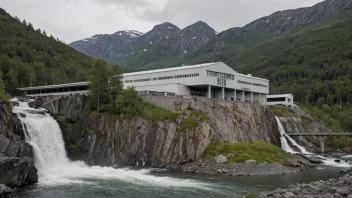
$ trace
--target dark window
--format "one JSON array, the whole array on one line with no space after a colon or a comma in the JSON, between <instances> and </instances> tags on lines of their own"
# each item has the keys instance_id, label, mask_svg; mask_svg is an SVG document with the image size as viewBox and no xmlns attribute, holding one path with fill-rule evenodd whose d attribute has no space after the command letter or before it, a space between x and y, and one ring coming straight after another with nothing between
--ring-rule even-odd
<instances>
[{"instance_id":1,"label":"dark window","mask_svg":"<svg viewBox=\"0 0 352 198\"><path fill-rule=\"evenodd\" d=\"M280 97L278 98L267 98L267 102L285 102L285 100L286 102L285 97Z\"/></svg>"}]
</instances>

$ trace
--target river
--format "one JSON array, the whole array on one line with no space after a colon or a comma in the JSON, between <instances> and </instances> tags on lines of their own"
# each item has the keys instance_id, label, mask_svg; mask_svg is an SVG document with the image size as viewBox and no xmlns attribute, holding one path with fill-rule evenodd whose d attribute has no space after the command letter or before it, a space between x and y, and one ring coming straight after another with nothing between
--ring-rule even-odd
<instances>
[{"instance_id":1,"label":"river","mask_svg":"<svg viewBox=\"0 0 352 198\"><path fill-rule=\"evenodd\" d=\"M35 185L21 189L11 196L16 197L36 197L40 198L57 197L70 198L83 197L87 198L94 197L125 197L127 198L148 197L239 197L251 193L272 190L279 187L285 188L295 184L327 179L340 176L338 173L330 170L328 166L321 167L304 172L290 175L255 177L244 177L214 176L195 174L189 174L160 169L147 169L101 167L96 166L90 167L79 161L73 162L68 159L64 148L64 144L59 125L49 114L44 111L31 108L25 103L20 102L18 107L14 107L13 112L17 114L25 130L26 141L33 146L35 157L35 164L38 169L39 183Z\"/></svg>"}]
</instances>

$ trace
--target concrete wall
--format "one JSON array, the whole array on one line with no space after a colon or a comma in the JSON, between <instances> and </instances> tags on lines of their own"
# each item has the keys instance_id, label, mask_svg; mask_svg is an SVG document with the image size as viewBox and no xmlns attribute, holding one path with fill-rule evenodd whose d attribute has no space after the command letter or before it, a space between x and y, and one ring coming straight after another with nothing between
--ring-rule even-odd
<instances>
[{"instance_id":1,"label":"concrete wall","mask_svg":"<svg viewBox=\"0 0 352 198\"><path fill-rule=\"evenodd\" d=\"M236 104L237 105L241 105L244 107L253 107L251 106L255 105L263 106L259 104L257 104L240 102L236 102L229 100L214 99L199 97L184 97L180 96L172 97L158 96L146 95L142 95L143 99L148 102L160 107L167 109L171 111L180 111L185 110L190 107L194 108L195 109L202 108L200 107L194 107L194 104L206 104L210 108L215 108L220 106L224 107L231 108Z\"/></svg>"}]
</instances>

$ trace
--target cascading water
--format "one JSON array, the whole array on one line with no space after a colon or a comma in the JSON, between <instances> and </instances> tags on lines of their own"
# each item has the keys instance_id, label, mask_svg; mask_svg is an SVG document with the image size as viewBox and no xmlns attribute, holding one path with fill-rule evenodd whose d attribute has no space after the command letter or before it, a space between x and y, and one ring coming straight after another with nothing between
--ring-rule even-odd
<instances>
[{"instance_id":1,"label":"cascading water","mask_svg":"<svg viewBox=\"0 0 352 198\"><path fill-rule=\"evenodd\" d=\"M279 117L275 117L277 121L278 125L278 129L280 133L281 148L287 152L290 153L298 153L296 152L291 148L286 139L285 136L286 135L285 130L282 124L278 118Z\"/></svg>"},{"instance_id":2,"label":"cascading water","mask_svg":"<svg viewBox=\"0 0 352 198\"><path fill-rule=\"evenodd\" d=\"M286 151L292 153L298 153L291 148L286 139L286 138L295 146L299 148L302 154L310 155L313 153L308 152L305 148L300 145L294 140L289 136L287 135L286 131L278 117L275 117L277 121L280 134L281 134L281 140L282 148Z\"/></svg>"},{"instance_id":3,"label":"cascading water","mask_svg":"<svg viewBox=\"0 0 352 198\"><path fill-rule=\"evenodd\" d=\"M91 179L117 179L125 182L129 182L141 185L151 185L169 187L196 188L209 189L208 184L188 179L177 179L169 177L157 177L149 174L152 169L133 170L125 168L123 169L116 169L109 167L88 167L82 161L72 162L67 158L64 143L59 125L50 115L43 110L40 110L28 107L28 104L24 102L19 102L19 106L13 108L13 112L17 114L25 131L26 141L33 146L35 157L35 163L38 170L39 180L39 185L56 185L74 183L83 183L92 184ZM18 101L17 99L13 99L13 101Z\"/></svg>"},{"instance_id":4,"label":"cascading water","mask_svg":"<svg viewBox=\"0 0 352 198\"><path fill-rule=\"evenodd\" d=\"M304 147L300 145L293 139L288 135L287 135L286 131L278 117L275 117L277 121L278 127L278 129L281 135L280 139L281 141L281 145L282 149L289 153L297 154L299 152L294 151L288 143L286 139L287 138L291 144L297 147L303 155L305 155L309 156L314 155L320 158L321 158L325 165L333 166L338 167L352 167L352 164L349 162L342 160L338 164L335 160L337 159L322 156L318 155L316 155L313 153L307 151Z\"/></svg>"}]
</instances>

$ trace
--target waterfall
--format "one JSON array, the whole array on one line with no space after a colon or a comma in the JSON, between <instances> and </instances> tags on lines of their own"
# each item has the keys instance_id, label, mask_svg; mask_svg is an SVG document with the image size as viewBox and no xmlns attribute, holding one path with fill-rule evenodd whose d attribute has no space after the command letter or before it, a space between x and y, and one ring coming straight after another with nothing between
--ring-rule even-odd
<instances>
[{"instance_id":1,"label":"waterfall","mask_svg":"<svg viewBox=\"0 0 352 198\"><path fill-rule=\"evenodd\" d=\"M277 121L278 127L281 135L280 140L281 138L281 144L283 149L288 152L293 153L298 153L291 148L286 139L287 138L291 143L292 144L298 148L299 148L301 153L304 154L309 155L314 154L309 152L304 148L304 147L300 145L293 139L288 135L287 135L286 131L281 122L279 118L277 117L275 117Z\"/></svg>"},{"instance_id":2,"label":"waterfall","mask_svg":"<svg viewBox=\"0 0 352 198\"><path fill-rule=\"evenodd\" d=\"M16 113L22 124L25 134L26 141L33 147L35 160L35 165L38 170L39 181L39 185L47 186L48 185L59 185L75 183L83 183L92 185L97 184L93 181L98 180L115 179L137 184L142 185L165 187L172 187L193 188L210 189L209 185L190 179L179 179L168 177L158 177L150 175L151 169L133 170L126 168L117 169L110 167L100 167L96 166L90 167L81 161L71 161L67 158L61 131L59 125L53 117L44 110L31 108L24 102L19 102L16 98L11 101L17 101L19 106L13 108L13 112Z\"/></svg>"},{"instance_id":3,"label":"waterfall","mask_svg":"<svg viewBox=\"0 0 352 198\"><path fill-rule=\"evenodd\" d=\"M300 145L293 139L288 135L287 135L286 131L278 117L275 117L277 121L278 127L281 137L280 137L282 149L289 153L296 154L298 153L292 149L290 145L288 143L286 139L287 138L291 144L297 147L303 155L311 156L314 155L317 157L321 158L325 165L333 166L338 167L352 167L352 166L350 163L350 162L342 160L341 161L340 163L334 161L337 160L334 158L326 157L318 155L316 155L313 153L307 151L304 147Z\"/></svg>"},{"instance_id":4,"label":"waterfall","mask_svg":"<svg viewBox=\"0 0 352 198\"><path fill-rule=\"evenodd\" d=\"M284 128L278 117L275 117L277 121L278 127L278 129L280 133L281 148L287 152L290 153L298 153L294 151L290 146L287 141L285 137L286 135L285 129Z\"/></svg>"}]
</instances>

